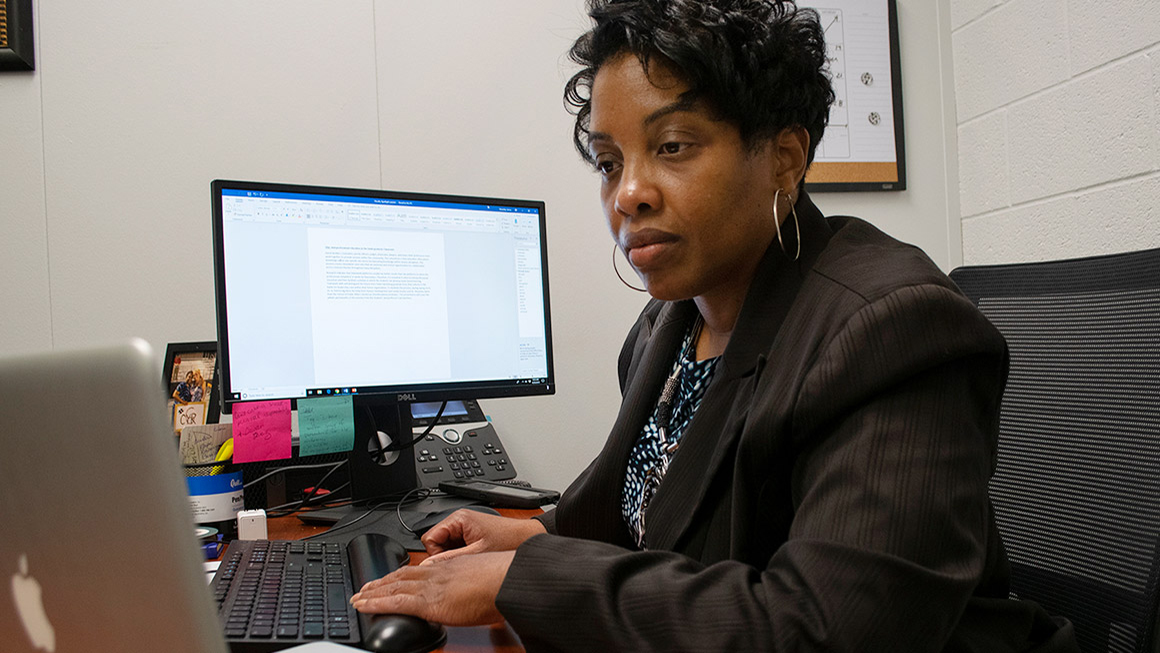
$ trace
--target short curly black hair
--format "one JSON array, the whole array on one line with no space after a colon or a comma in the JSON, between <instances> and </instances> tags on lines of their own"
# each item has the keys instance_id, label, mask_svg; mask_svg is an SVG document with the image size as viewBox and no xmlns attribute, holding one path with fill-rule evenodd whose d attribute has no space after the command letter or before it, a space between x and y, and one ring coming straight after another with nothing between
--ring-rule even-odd
<instances>
[{"instance_id":1,"label":"short curly black hair","mask_svg":"<svg viewBox=\"0 0 1160 653\"><path fill-rule=\"evenodd\" d=\"M635 54L647 71L653 57L660 57L689 88L683 99L703 101L716 116L738 127L743 140L751 146L790 127L803 127L810 137L807 165L813 160L815 149L823 134L834 95L826 68L824 36L816 10L799 8L790 0L588 0L588 12L596 25L576 40L569 53L571 60L583 67L566 84L564 100L576 117L573 136L575 146L585 161L594 162L588 148L591 90L595 75L606 62L623 53Z\"/></svg>"}]
</instances>

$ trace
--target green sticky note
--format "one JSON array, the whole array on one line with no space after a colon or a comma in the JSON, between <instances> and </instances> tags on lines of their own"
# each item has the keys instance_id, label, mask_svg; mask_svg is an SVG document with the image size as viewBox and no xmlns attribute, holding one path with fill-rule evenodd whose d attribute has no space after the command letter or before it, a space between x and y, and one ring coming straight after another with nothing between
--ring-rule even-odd
<instances>
[{"instance_id":1,"label":"green sticky note","mask_svg":"<svg viewBox=\"0 0 1160 653\"><path fill-rule=\"evenodd\" d=\"M352 397L348 395L301 399L297 400L298 416L300 456L314 455L350 451L353 447L355 430L353 416Z\"/></svg>"}]
</instances>

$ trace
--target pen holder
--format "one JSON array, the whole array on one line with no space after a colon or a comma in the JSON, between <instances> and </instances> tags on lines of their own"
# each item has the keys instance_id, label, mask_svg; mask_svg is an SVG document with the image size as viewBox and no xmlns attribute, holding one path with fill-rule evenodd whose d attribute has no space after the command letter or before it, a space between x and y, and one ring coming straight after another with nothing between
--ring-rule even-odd
<instances>
[{"instance_id":1,"label":"pen holder","mask_svg":"<svg viewBox=\"0 0 1160 653\"><path fill-rule=\"evenodd\" d=\"M184 465L188 492L195 522L200 525L217 529L224 540L236 539L236 515L244 508L244 497L242 472L239 466L226 461Z\"/></svg>"}]
</instances>

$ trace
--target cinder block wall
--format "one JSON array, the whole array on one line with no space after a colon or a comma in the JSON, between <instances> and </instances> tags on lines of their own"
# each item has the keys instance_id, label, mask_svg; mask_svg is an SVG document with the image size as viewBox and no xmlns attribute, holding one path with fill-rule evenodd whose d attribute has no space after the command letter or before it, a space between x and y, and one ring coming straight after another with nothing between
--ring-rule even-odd
<instances>
[{"instance_id":1,"label":"cinder block wall","mask_svg":"<svg viewBox=\"0 0 1160 653\"><path fill-rule=\"evenodd\" d=\"M1160 247L1160 0L951 0L953 62L956 103L963 260L967 265L1056 259Z\"/></svg>"}]
</instances>

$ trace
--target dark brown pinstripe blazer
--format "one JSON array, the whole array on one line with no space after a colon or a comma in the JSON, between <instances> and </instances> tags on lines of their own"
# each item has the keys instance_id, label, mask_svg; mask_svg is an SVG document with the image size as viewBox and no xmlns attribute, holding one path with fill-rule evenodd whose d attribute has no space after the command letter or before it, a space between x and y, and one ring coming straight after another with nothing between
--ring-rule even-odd
<instances>
[{"instance_id":1,"label":"dark brown pinstripe blazer","mask_svg":"<svg viewBox=\"0 0 1160 653\"><path fill-rule=\"evenodd\" d=\"M802 256L795 264L775 244L766 253L712 382L645 517L649 551L636 551L619 508L628 455L652 409L696 307L690 302L650 302L624 344L619 367L624 402L604 449L543 519L551 534L533 538L519 548L496 603L530 651L979 651L1074 651L1069 624L1061 629L1035 604L1008 600L1008 569L986 491L994 463L999 402L1006 374L1006 345L1000 335L923 253L854 218L824 219L804 193L797 206L802 235Z\"/></svg>"}]
</instances>

